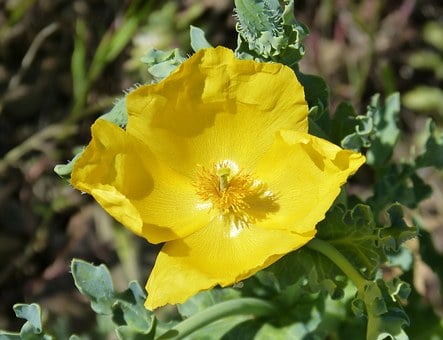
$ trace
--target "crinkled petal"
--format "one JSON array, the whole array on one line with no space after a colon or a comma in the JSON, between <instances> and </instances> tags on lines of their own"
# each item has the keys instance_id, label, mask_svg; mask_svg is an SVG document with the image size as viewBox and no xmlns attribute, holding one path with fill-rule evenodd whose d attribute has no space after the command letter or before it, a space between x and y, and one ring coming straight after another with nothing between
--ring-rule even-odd
<instances>
[{"instance_id":1,"label":"crinkled petal","mask_svg":"<svg viewBox=\"0 0 443 340\"><path fill-rule=\"evenodd\" d=\"M274 213L268 214L266 219L259 222L260 226L265 228L290 230L297 233L305 233L314 229L316 224L324 218L325 214L339 193L341 187L346 181L365 161L364 155L348 150L344 150L326 140L304 133L286 130L277 133L275 142L269 151L263 157L258 164L255 173L258 178L266 184L268 188L277 198L275 203L278 207Z\"/></svg>"},{"instance_id":2,"label":"crinkled petal","mask_svg":"<svg viewBox=\"0 0 443 340\"><path fill-rule=\"evenodd\" d=\"M74 167L71 178L72 185L78 189L91 194L104 209L120 222L132 231L153 243L159 243L186 236L207 224L210 218L207 207L202 206L196 195L192 182L186 177L177 173L157 160L146 146L112 123L99 119L92 126L92 140Z\"/></svg>"},{"instance_id":3,"label":"crinkled petal","mask_svg":"<svg viewBox=\"0 0 443 340\"><path fill-rule=\"evenodd\" d=\"M167 242L159 254L146 286L148 293L146 308L153 309L168 304L182 303L188 298L198 292L219 285L224 286L231 285L252 275L257 271L272 264L285 254L301 247L315 236L314 230L304 234L296 234L283 230L268 230L252 226L240 229L231 226L222 218L215 218L206 227L183 239Z\"/></svg>"},{"instance_id":4,"label":"crinkled petal","mask_svg":"<svg viewBox=\"0 0 443 340\"><path fill-rule=\"evenodd\" d=\"M272 145L276 131L284 128L307 132L307 117L308 109L304 96L304 90L291 69L281 64L263 63L235 59L232 51L222 47L199 50L165 80L157 84L142 86L127 96L127 108L129 117L127 131L147 144L156 156L174 169L190 176L195 175L195 164L207 165L224 160L233 160L252 169L260 155Z\"/></svg>"}]
</instances>

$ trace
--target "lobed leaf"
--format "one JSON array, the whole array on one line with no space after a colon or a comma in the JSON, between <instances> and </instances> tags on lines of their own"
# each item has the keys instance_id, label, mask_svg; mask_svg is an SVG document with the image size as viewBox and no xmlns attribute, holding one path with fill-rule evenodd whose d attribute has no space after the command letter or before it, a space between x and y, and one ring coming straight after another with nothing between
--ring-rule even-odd
<instances>
[{"instance_id":1,"label":"lobed leaf","mask_svg":"<svg viewBox=\"0 0 443 340\"><path fill-rule=\"evenodd\" d=\"M368 198L367 202L372 208L375 215L381 212L393 202L397 202L409 208L415 208L419 202L428 197L432 191L429 185L428 185L417 175L415 167L408 164L403 163L401 164L392 164L379 173L379 177L375 183L373 196Z\"/></svg>"},{"instance_id":2,"label":"lobed leaf","mask_svg":"<svg viewBox=\"0 0 443 340\"><path fill-rule=\"evenodd\" d=\"M141 58L141 62L147 65L149 73L153 76L155 81L159 81L165 78L179 66L185 59L185 57L183 57L178 49L174 49L170 51L163 51L155 49L151 49L145 56Z\"/></svg>"},{"instance_id":3,"label":"lobed leaf","mask_svg":"<svg viewBox=\"0 0 443 340\"><path fill-rule=\"evenodd\" d=\"M273 273L277 278L282 289L285 289L290 286L298 284L305 290L310 293L318 293L323 290L328 292L332 298L339 299L345 294L343 290L347 283L347 279L338 267L324 256L305 247L285 256L267 269Z\"/></svg>"},{"instance_id":4,"label":"lobed leaf","mask_svg":"<svg viewBox=\"0 0 443 340\"><path fill-rule=\"evenodd\" d=\"M71 270L74 280L76 286L82 294L86 296L90 301L91 307L97 314L112 314L112 308L115 298L115 294L110 274L106 266L102 264L98 266L95 266L87 262L78 259L74 259L71 264Z\"/></svg>"},{"instance_id":5,"label":"lobed leaf","mask_svg":"<svg viewBox=\"0 0 443 340\"><path fill-rule=\"evenodd\" d=\"M293 8L293 0L284 1L284 9L278 0L263 0L257 1L235 0L235 11L238 22L236 28L239 33L238 38L238 45L236 51L237 56L243 59L253 59L263 61L272 61L282 63L291 67L295 67L304 54L304 49L301 42L308 32L307 28L295 19Z\"/></svg>"},{"instance_id":6,"label":"lobed leaf","mask_svg":"<svg viewBox=\"0 0 443 340\"><path fill-rule=\"evenodd\" d=\"M394 148L397 142L400 132L397 123L399 118L400 106L400 98L399 93L393 93L385 99L384 106L380 102L379 95L376 95L371 98L371 102L368 108L368 113L373 117L374 129L374 133L371 137L371 145L366 155L367 159L367 163L371 165L377 169L383 166L391 157Z\"/></svg>"},{"instance_id":7,"label":"lobed leaf","mask_svg":"<svg viewBox=\"0 0 443 340\"><path fill-rule=\"evenodd\" d=\"M144 303L146 296L140 285L135 280L129 283L129 288L124 292L116 294L116 300L112 307L113 316L113 320L117 325L126 326L121 329L122 331L127 328L131 329L135 334L149 334L153 329L155 315L144 307Z\"/></svg>"},{"instance_id":8,"label":"lobed leaf","mask_svg":"<svg viewBox=\"0 0 443 340\"><path fill-rule=\"evenodd\" d=\"M401 205L397 203L392 205L387 209L387 213L389 220L388 224L382 228L379 229L378 240L378 244L382 247L387 251L391 251L396 252L400 251L401 244L408 240L417 236L417 228L408 226L404 220L404 214Z\"/></svg>"},{"instance_id":9,"label":"lobed leaf","mask_svg":"<svg viewBox=\"0 0 443 340\"><path fill-rule=\"evenodd\" d=\"M394 339L408 339L403 327L409 325L409 319L402 306L401 301L409 296L410 288L408 284L397 278L389 282L380 279L368 283L363 289L359 291L356 297L352 303L352 309L357 316L366 316L368 320L367 329L367 339L384 339L387 337Z\"/></svg>"},{"instance_id":10,"label":"lobed leaf","mask_svg":"<svg viewBox=\"0 0 443 340\"><path fill-rule=\"evenodd\" d=\"M41 316L41 310L39 305L35 303L31 304L15 304L13 307L16 317L26 320L21 329L19 333L9 332L4 331L0 330L0 340L52 340L53 337L43 332Z\"/></svg>"},{"instance_id":11,"label":"lobed leaf","mask_svg":"<svg viewBox=\"0 0 443 340\"><path fill-rule=\"evenodd\" d=\"M359 271L363 275L368 279L373 279L378 269L382 259L377 243L377 230L373 215L369 206L361 204L357 204L352 210L347 210L342 206L338 205L333 207L327 214L325 219L318 225L318 233L316 237L328 242L343 254Z\"/></svg>"}]
</instances>

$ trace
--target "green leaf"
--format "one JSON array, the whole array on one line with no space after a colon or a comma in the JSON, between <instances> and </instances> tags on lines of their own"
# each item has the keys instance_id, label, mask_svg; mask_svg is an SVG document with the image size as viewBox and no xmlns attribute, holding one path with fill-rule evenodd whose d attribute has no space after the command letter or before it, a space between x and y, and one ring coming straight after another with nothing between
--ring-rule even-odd
<instances>
[{"instance_id":1,"label":"green leaf","mask_svg":"<svg viewBox=\"0 0 443 340\"><path fill-rule=\"evenodd\" d=\"M403 210L400 204L393 204L387 209L387 213L389 220L388 224L379 230L379 237L378 244L382 247L387 251L399 252L401 244L408 240L417 236L417 227L409 227L404 220L404 215Z\"/></svg>"},{"instance_id":2,"label":"green leaf","mask_svg":"<svg viewBox=\"0 0 443 340\"><path fill-rule=\"evenodd\" d=\"M114 303L115 297L111 276L106 266L102 264L98 266L93 265L84 261L78 259L74 259L71 264L71 270L74 280L76 286L82 294L86 296L90 301L91 307L97 314L112 314L112 304Z\"/></svg>"},{"instance_id":3,"label":"green leaf","mask_svg":"<svg viewBox=\"0 0 443 340\"><path fill-rule=\"evenodd\" d=\"M385 168L383 173L380 174L380 178L375 182L374 191L374 195L367 200L367 203L372 207L374 214L378 214L394 202L398 202L409 208L415 208L419 202L428 197L432 191L430 187L417 175L415 167L407 164L391 164L389 167Z\"/></svg>"},{"instance_id":4,"label":"green leaf","mask_svg":"<svg viewBox=\"0 0 443 340\"><path fill-rule=\"evenodd\" d=\"M305 98L308 104L309 108L318 107L318 112L316 117L311 117L317 121L319 117L328 116L326 113L329 103L329 88L324 79L318 76L314 75L297 72L297 77L300 82L303 86L305 90ZM326 130L324 131L330 131L326 127L322 127Z\"/></svg>"},{"instance_id":5,"label":"green leaf","mask_svg":"<svg viewBox=\"0 0 443 340\"><path fill-rule=\"evenodd\" d=\"M400 109L400 97L398 93L394 93L386 98L384 106L381 105L378 94L372 97L368 110L372 114L374 124L375 132L371 137L371 145L366 155L367 159L367 163L376 168L382 167L390 158L399 136L400 131L397 125Z\"/></svg>"},{"instance_id":6,"label":"green leaf","mask_svg":"<svg viewBox=\"0 0 443 340\"><path fill-rule=\"evenodd\" d=\"M147 310L144 306L146 296L142 289L137 282L133 281L129 283L129 288L124 292L116 294L116 301L113 306L113 320L117 325L127 326L132 330L138 334L149 334L152 330L154 323L155 316L152 312ZM127 328L121 328L122 332Z\"/></svg>"},{"instance_id":7,"label":"green leaf","mask_svg":"<svg viewBox=\"0 0 443 340\"><path fill-rule=\"evenodd\" d=\"M13 307L16 317L27 320L26 321L21 328L20 333L8 332L0 330L0 340L51 340L54 338L52 336L43 333L41 317L41 310L38 304L33 303L31 304L15 304Z\"/></svg>"},{"instance_id":8,"label":"green leaf","mask_svg":"<svg viewBox=\"0 0 443 340\"><path fill-rule=\"evenodd\" d=\"M200 331L200 330L213 323L226 318L230 319L234 322L239 321L232 316L242 316L268 317L276 313L276 306L271 302L255 298L235 298L211 306L202 311L199 312L177 324L159 337L158 339L168 339L176 337L183 338ZM229 325L223 324L224 332L234 326L229 324ZM199 335L196 339L202 339Z\"/></svg>"},{"instance_id":9,"label":"green leaf","mask_svg":"<svg viewBox=\"0 0 443 340\"><path fill-rule=\"evenodd\" d=\"M163 51L155 49L151 49L145 56L141 58L141 62L147 65L148 71L154 78L154 80L159 81L165 78L179 66L185 59L181 54L179 50L175 49L170 51Z\"/></svg>"},{"instance_id":10,"label":"green leaf","mask_svg":"<svg viewBox=\"0 0 443 340\"><path fill-rule=\"evenodd\" d=\"M185 303L177 305L178 311L183 318L189 317L199 312L204 310L209 307L221 302L233 299L240 297L240 293L236 290L231 288L218 289L220 288L214 288L207 291L203 291L199 293L188 299Z\"/></svg>"},{"instance_id":11,"label":"green leaf","mask_svg":"<svg viewBox=\"0 0 443 340\"><path fill-rule=\"evenodd\" d=\"M298 79L304 88L305 90L305 98L308 104L310 110L309 113L309 133L319 137L329 139L328 137L330 130L331 123L327 109L329 100L329 89L324 79L316 75L304 74L300 72L296 72Z\"/></svg>"},{"instance_id":12,"label":"green leaf","mask_svg":"<svg viewBox=\"0 0 443 340\"><path fill-rule=\"evenodd\" d=\"M321 321L321 316L318 311L312 308L310 317L308 322L294 322L288 325L281 327L277 327L269 323L265 323L259 330L255 336L253 340L266 340L271 339L276 340L299 339L310 338L311 333L314 332L317 327Z\"/></svg>"},{"instance_id":13,"label":"green leaf","mask_svg":"<svg viewBox=\"0 0 443 340\"><path fill-rule=\"evenodd\" d=\"M127 124L128 118L128 116L126 108L126 96L118 99L111 110L107 113L99 117L99 119L104 119L115 124L116 125L120 126L121 128L125 128ZM131 90L127 91L130 92Z\"/></svg>"},{"instance_id":14,"label":"green leaf","mask_svg":"<svg viewBox=\"0 0 443 340\"><path fill-rule=\"evenodd\" d=\"M59 164L54 167L54 172L61 177L69 181L72 173L75 162L79 159L82 154L83 154L84 148L82 148L73 158L73 159L66 164Z\"/></svg>"},{"instance_id":15,"label":"green leaf","mask_svg":"<svg viewBox=\"0 0 443 340\"><path fill-rule=\"evenodd\" d=\"M357 151L361 151L362 148L369 148L371 145L371 137L374 132L374 124L373 117L372 113L368 113L366 116L360 115L354 117L354 132L350 133L342 138L340 143L343 148L352 150Z\"/></svg>"},{"instance_id":16,"label":"green leaf","mask_svg":"<svg viewBox=\"0 0 443 340\"><path fill-rule=\"evenodd\" d=\"M207 41L207 40L205 36L205 32L201 29L197 27L191 25L190 28L190 42L192 49L196 52L201 49L204 48L209 48L213 46Z\"/></svg>"},{"instance_id":17,"label":"green leaf","mask_svg":"<svg viewBox=\"0 0 443 340\"><path fill-rule=\"evenodd\" d=\"M336 144L340 144L342 140L347 136L352 134L355 132L356 120L357 115L352 105L346 102L343 102L339 104L334 113L330 123L331 127L330 132L330 137L332 142ZM357 150L353 148L347 148L355 150Z\"/></svg>"},{"instance_id":18,"label":"green leaf","mask_svg":"<svg viewBox=\"0 0 443 340\"><path fill-rule=\"evenodd\" d=\"M425 149L424 153L417 157L415 161L416 168L428 167L433 166L439 169L443 169L443 133L438 133L436 130L435 124L432 120L428 120L426 126L426 130L429 131L428 137L426 142Z\"/></svg>"},{"instance_id":19,"label":"green leaf","mask_svg":"<svg viewBox=\"0 0 443 340\"><path fill-rule=\"evenodd\" d=\"M126 128L128 117L126 109L126 96L118 99L111 110L107 113L102 115L97 119L104 119L113 123L117 125L122 128ZM59 164L54 167L54 172L58 174L61 177L69 181L75 164L80 157L83 153L85 147L81 147L77 152L73 159L66 164Z\"/></svg>"},{"instance_id":20,"label":"green leaf","mask_svg":"<svg viewBox=\"0 0 443 340\"><path fill-rule=\"evenodd\" d=\"M293 4L293 0L284 2L284 8L282 8L278 0L248 1L249 0L235 0L235 12L238 22L236 28L239 33L238 38L238 45L236 51L237 56L242 59L253 59L263 61L269 61L280 62L296 69L298 61L304 56L304 50L302 41L308 33L308 29L303 25L297 22L294 15Z\"/></svg>"},{"instance_id":21,"label":"green leaf","mask_svg":"<svg viewBox=\"0 0 443 340\"><path fill-rule=\"evenodd\" d=\"M323 290L328 292L333 298L338 299L344 296L343 290L347 282L347 278L337 266L323 255L304 247L288 254L267 269L275 274L282 289L298 284L305 290L310 293L317 293Z\"/></svg>"},{"instance_id":22,"label":"green leaf","mask_svg":"<svg viewBox=\"0 0 443 340\"><path fill-rule=\"evenodd\" d=\"M225 334L230 332L230 330L234 328L238 325L248 320L251 320L252 316L250 315L236 315L217 320L214 322L199 329L186 337L186 339L193 340L202 340L223 339L225 338Z\"/></svg>"},{"instance_id":23,"label":"green leaf","mask_svg":"<svg viewBox=\"0 0 443 340\"><path fill-rule=\"evenodd\" d=\"M410 288L408 284L398 279L388 282L379 279L373 282L368 282L364 289L359 291L352 304L353 312L359 316L365 315L368 319L367 334L367 339L384 339L388 337L395 339L408 339L403 327L409 325L409 319L400 302L407 298L410 292Z\"/></svg>"},{"instance_id":24,"label":"green leaf","mask_svg":"<svg viewBox=\"0 0 443 340\"><path fill-rule=\"evenodd\" d=\"M40 306L34 303L32 304L16 304L13 308L17 317L28 321L23 325L20 335L23 337L28 337L32 334L39 334L42 332L41 313Z\"/></svg>"},{"instance_id":25,"label":"green leaf","mask_svg":"<svg viewBox=\"0 0 443 340\"><path fill-rule=\"evenodd\" d=\"M311 338L322 320L323 313L325 308L325 294L309 294L298 283L287 287L272 299L277 306L277 312L273 314L270 318L259 320L247 320L237 325L224 335L222 339L298 339Z\"/></svg>"},{"instance_id":26,"label":"green leaf","mask_svg":"<svg viewBox=\"0 0 443 340\"><path fill-rule=\"evenodd\" d=\"M154 334L148 334L140 333L136 330L129 326L120 326L116 328L116 332L118 339L123 340L153 340L154 338Z\"/></svg>"},{"instance_id":27,"label":"green leaf","mask_svg":"<svg viewBox=\"0 0 443 340\"><path fill-rule=\"evenodd\" d=\"M369 279L374 278L382 259L380 253L377 243L377 233L376 224L370 207L362 204L358 204L351 210L346 210L340 205L336 205L327 213L326 218L317 226L318 232L316 237L328 242L332 245L344 255L362 275Z\"/></svg>"}]
</instances>

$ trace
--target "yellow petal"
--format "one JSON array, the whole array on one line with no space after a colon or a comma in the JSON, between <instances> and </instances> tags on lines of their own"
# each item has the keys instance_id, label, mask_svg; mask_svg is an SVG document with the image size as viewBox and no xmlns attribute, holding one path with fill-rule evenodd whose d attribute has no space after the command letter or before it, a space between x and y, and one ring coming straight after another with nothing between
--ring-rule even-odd
<instances>
[{"instance_id":1,"label":"yellow petal","mask_svg":"<svg viewBox=\"0 0 443 340\"><path fill-rule=\"evenodd\" d=\"M316 224L324 218L325 214L339 193L340 188L351 174L355 173L360 166L366 161L363 155L348 150L344 150L326 140L304 133L286 130L278 133L274 144L259 162L255 172L258 178L266 184L268 188L277 198L278 211L272 214L268 214L266 218L259 223L261 227L279 229L283 228L298 233L305 233L314 229Z\"/></svg>"},{"instance_id":2,"label":"yellow petal","mask_svg":"<svg viewBox=\"0 0 443 340\"><path fill-rule=\"evenodd\" d=\"M206 227L183 239L167 242L159 254L146 286L148 293L146 308L153 309L168 304L181 303L199 291L211 288L218 284L222 286L231 285L252 275L257 271L272 264L285 254L302 246L315 236L314 230L302 235L297 235L284 230L268 230L252 226L240 229L230 226L226 220L220 217L213 220Z\"/></svg>"},{"instance_id":3,"label":"yellow petal","mask_svg":"<svg viewBox=\"0 0 443 340\"><path fill-rule=\"evenodd\" d=\"M196 164L207 165L224 160L232 160L252 169L260 155L272 145L276 131L283 129L292 129L306 132L308 108L304 98L304 91L292 70L284 65L273 63L262 63L235 59L232 50L221 47L206 49L202 49L185 62L170 76L158 84L142 86L127 96L127 108L129 116L127 131L146 143L157 157L174 169L190 176L194 176Z\"/></svg>"},{"instance_id":4,"label":"yellow petal","mask_svg":"<svg viewBox=\"0 0 443 340\"><path fill-rule=\"evenodd\" d=\"M78 189L91 194L104 209L120 222L135 233L147 239L154 244L186 236L205 225L209 220L208 208L202 207L201 203L190 180L167 167L156 159L145 145L127 134L124 130L109 122L99 119L92 127L92 140L74 167L71 178L72 185Z\"/></svg>"}]
</instances>

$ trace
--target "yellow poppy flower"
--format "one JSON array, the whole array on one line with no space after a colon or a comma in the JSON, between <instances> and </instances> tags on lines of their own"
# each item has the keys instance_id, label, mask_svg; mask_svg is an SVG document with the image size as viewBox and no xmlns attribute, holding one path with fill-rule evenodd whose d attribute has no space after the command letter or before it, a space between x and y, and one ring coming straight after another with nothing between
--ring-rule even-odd
<instances>
[{"instance_id":1,"label":"yellow poppy flower","mask_svg":"<svg viewBox=\"0 0 443 340\"><path fill-rule=\"evenodd\" d=\"M148 293L146 308L153 309L166 304L181 303L199 291L219 285L227 286L244 279L273 263L286 254L301 247L314 237L316 224L323 218L349 176L363 164L364 156L341 148L327 141L308 134L307 107L303 89L292 70L284 65L241 60L236 59L232 51L222 47L199 50L167 78L158 84L141 86L127 96L128 125L125 130L105 120L97 120L92 127L92 140L74 167L71 179L73 186L90 194L115 218L132 231L153 243L165 242L146 285Z\"/></svg>"}]
</instances>

